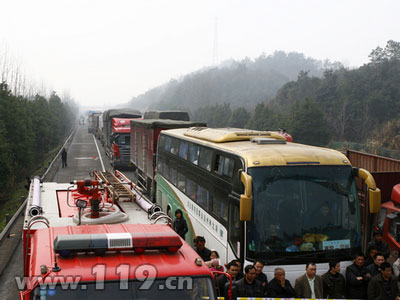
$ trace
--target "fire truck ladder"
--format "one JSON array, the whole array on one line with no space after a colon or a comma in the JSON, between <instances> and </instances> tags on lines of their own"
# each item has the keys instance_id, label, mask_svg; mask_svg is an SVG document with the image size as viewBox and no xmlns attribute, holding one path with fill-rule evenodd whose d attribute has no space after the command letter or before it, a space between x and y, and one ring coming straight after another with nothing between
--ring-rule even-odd
<instances>
[{"instance_id":1,"label":"fire truck ladder","mask_svg":"<svg viewBox=\"0 0 400 300\"><path fill-rule=\"evenodd\" d=\"M108 186L106 188L115 201L133 201L135 197L135 195L130 189L127 185L127 183L122 182L116 175L111 172L107 171L103 171L105 172L99 172L98 175L100 178L106 182Z\"/></svg>"}]
</instances>

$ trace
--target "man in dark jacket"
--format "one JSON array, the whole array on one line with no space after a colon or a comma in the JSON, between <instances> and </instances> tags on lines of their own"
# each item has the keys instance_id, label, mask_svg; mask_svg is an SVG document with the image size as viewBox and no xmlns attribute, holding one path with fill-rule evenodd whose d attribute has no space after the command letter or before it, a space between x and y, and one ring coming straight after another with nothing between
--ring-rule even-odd
<instances>
[{"instance_id":1,"label":"man in dark jacket","mask_svg":"<svg viewBox=\"0 0 400 300\"><path fill-rule=\"evenodd\" d=\"M340 272L340 261L330 261L329 264L329 271L321 276L323 280L323 284L324 298L335 299L346 299L346 285L344 276Z\"/></svg>"},{"instance_id":2,"label":"man in dark jacket","mask_svg":"<svg viewBox=\"0 0 400 300\"><path fill-rule=\"evenodd\" d=\"M241 261L239 260L235 260L236 264L237 263L239 270L237 275L236 278L237 281L245 277L244 276L244 275Z\"/></svg>"},{"instance_id":3,"label":"man in dark jacket","mask_svg":"<svg viewBox=\"0 0 400 300\"><path fill-rule=\"evenodd\" d=\"M205 262L210 260L211 250L205 247L206 240L205 239L203 236L197 236L195 239L195 247L194 249L197 253Z\"/></svg>"},{"instance_id":4,"label":"man in dark jacket","mask_svg":"<svg viewBox=\"0 0 400 300\"><path fill-rule=\"evenodd\" d=\"M367 272L364 267L364 259L363 254L357 254L352 265L348 266L346 270L346 277L348 296L349 299L366 299L367 295L368 279L366 276Z\"/></svg>"},{"instance_id":5,"label":"man in dark jacket","mask_svg":"<svg viewBox=\"0 0 400 300\"><path fill-rule=\"evenodd\" d=\"M221 297L226 297L229 286L228 287L225 285L229 285L230 281L229 278L223 275L219 275L216 280L218 289L218 295ZM227 271L225 272L232 276L232 283L236 280L237 275L239 271L239 268L235 260L232 261L226 265Z\"/></svg>"},{"instance_id":6,"label":"man in dark jacket","mask_svg":"<svg viewBox=\"0 0 400 300\"><path fill-rule=\"evenodd\" d=\"M252 265L247 265L245 268L245 277L236 282L237 292L237 297L262 297L264 296L263 287L261 283L259 281L255 280L256 276L256 271L254 266Z\"/></svg>"},{"instance_id":7,"label":"man in dark jacket","mask_svg":"<svg viewBox=\"0 0 400 300\"><path fill-rule=\"evenodd\" d=\"M175 212L175 217L176 217L173 223L173 227L176 232L185 240L185 235L188 231L186 220L184 219L182 211L179 209L178 208Z\"/></svg>"},{"instance_id":8,"label":"man in dark jacket","mask_svg":"<svg viewBox=\"0 0 400 300\"><path fill-rule=\"evenodd\" d=\"M380 253L379 252L374 255L374 263L366 267L367 274L366 276L370 278L368 279L371 279L377 275L380 274L380 267L383 262L385 262L385 260L384 256Z\"/></svg>"},{"instance_id":9,"label":"man in dark jacket","mask_svg":"<svg viewBox=\"0 0 400 300\"><path fill-rule=\"evenodd\" d=\"M400 300L400 294L398 289L396 277L392 273L392 269L390 264L384 261L381 265L381 273L370 280L368 287L368 294L367 292L368 299L379 300Z\"/></svg>"},{"instance_id":10,"label":"man in dark jacket","mask_svg":"<svg viewBox=\"0 0 400 300\"><path fill-rule=\"evenodd\" d=\"M376 246L372 245L367 248L367 256L364 262L364 267L366 267L374 263L374 255L379 252Z\"/></svg>"},{"instance_id":11,"label":"man in dark jacket","mask_svg":"<svg viewBox=\"0 0 400 300\"><path fill-rule=\"evenodd\" d=\"M390 253L387 243L383 242L382 237L382 233L379 231L375 231L374 234L373 240L371 240L368 244L369 247L373 246L376 247L379 252L384 256L385 260L389 257Z\"/></svg>"},{"instance_id":12,"label":"man in dark jacket","mask_svg":"<svg viewBox=\"0 0 400 300\"><path fill-rule=\"evenodd\" d=\"M254 266L256 270L256 280L260 282L262 284L264 293L265 294L267 290L267 286L268 282L267 275L264 273L263 272L264 263L261 261L256 261L254 264Z\"/></svg>"},{"instance_id":13,"label":"man in dark jacket","mask_svg":"<svg viewBox=\"0 0 400 300\"><path fill-rule=\"evenodd\" d=\"M294 288L297 298L316 298L320 299L323 298L323 282L321 277L316 274L316 267L315 263L311 262L306 264L306 274L301 276L296 279Z\"/></svg>"},{"instance_id":14,"label":"man in dark jacket","mask_svg":"<svg viewBox=\"0 0 400 300\"><path fill-rule=\"evenodd\" d=\"M267 297L276 298L294 298L295 296L295 292L289 281L285 279L285 271L283 268L277 267L274 271L274 278L268 283L267 296Z\"/></svg>"}]
</instances>

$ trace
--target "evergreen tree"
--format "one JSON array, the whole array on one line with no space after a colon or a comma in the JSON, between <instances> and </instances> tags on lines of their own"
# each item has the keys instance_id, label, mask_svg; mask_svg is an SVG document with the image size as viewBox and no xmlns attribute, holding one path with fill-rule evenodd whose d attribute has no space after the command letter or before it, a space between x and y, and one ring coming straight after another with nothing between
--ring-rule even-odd
<instances>
[{"instance_id":1,"label":"evergreen tree","mask_svg":"<svg viewBox=\"0 0 400 300\"><path fill-rule=\"evenodd\" d=\"M324 118L322 111L318 106L315 101L309 100L311 99L307 99L302 103L298 101L293 104L289 116L289 126L288 131L293 137L296 142L313 145L322 146L327 145L330 139L330 133L327 124L326 120Z\"/></svg>"},{"instance_id":2,"label":"evergreen tree","mask_svg":"<svg viewBox=\"0 0 400 300\"><path fill-rule=\"evenodd\" d=\"M239 128L244 128L246 124L249 120L250 118L250 114L245 108L241 107L239 107L233 111L229 121L229 125L230 127Z\"/></svg>"}]
</instances>

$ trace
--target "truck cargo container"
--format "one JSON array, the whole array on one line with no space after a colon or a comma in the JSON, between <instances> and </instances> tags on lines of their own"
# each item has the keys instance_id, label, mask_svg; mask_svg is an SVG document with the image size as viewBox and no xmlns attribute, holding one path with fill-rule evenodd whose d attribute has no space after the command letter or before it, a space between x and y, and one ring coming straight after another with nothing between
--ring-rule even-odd
<instances>
[{"instance_id":1,"label":"truck cargo container","mask_svg":"<svg viewBox=\"0 0 400 300\"><path fill-rule=\"evenodd\" d=\"M136 168L138 185L145 190L146 194L154 201L156 196L154 192L155 190L156 158L158 139L159 134L163 130L177 128L200 127L205 127L207 123L201 122L172 120L164 119L144 119L142 120L135 120L131 121L131 161Z\"/></svg>"}]
</instances>

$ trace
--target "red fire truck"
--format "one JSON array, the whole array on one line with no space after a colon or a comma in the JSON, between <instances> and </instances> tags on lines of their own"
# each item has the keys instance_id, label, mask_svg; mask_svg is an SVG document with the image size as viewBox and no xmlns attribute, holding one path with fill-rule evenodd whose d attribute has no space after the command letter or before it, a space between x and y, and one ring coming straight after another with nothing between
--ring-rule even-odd
<instances>
[{"instance_id":1,"label":"red fire truck","mask_svg":"<svg viewBox=\"0 0 400 300\"><path fill-rule=\"evenodd\" d=\"M24 290L20 292L20 300L71 299L205 299L216 299L212 273L193 249L173 231L169 224L171 220L156 205L151 203L132 190L130 181L117 171L115 173L105 172L94 174L95 179L82 180L64 184L50 182L40 183L39 177L34 179L30 189L24 224Z\"/></svg>"}]
</instances>

